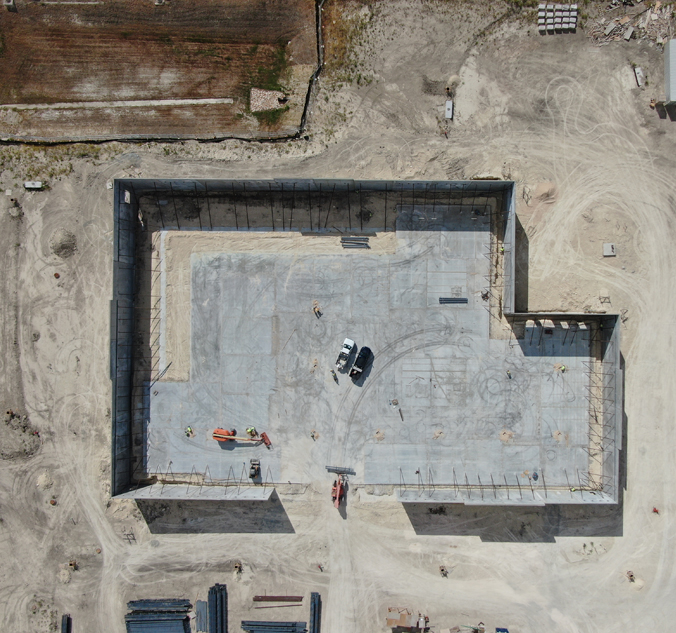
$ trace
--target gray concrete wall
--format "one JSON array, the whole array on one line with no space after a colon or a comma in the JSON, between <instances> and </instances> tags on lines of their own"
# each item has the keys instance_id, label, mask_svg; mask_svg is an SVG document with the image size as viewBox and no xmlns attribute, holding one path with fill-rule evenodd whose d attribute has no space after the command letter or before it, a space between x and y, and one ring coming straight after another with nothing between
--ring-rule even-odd
<instances>
[{"instance_id":1,"label":"gray concrete wall","mask_svg":"<svg viewBox=\"0 0 676 633\"><path fill-rule=\"evenodd\" d=\"M515 309L515 260L516 238L516 217L515 213L516 203L516 184L511 189L511 195L508 195L505 200L503 243L504 250L503 257L503 303L502 310L504 315L510 315L514 313Z\"/></svg>"},{"instance_id":2,"label":"gray concrete wall","mask_svg":"<svg viewBox=\"0 0 676 633\"><path fill-rule=\"evenodd\" d=\"M610 494L618 501L622 492L621 454L623 443L624 411L623 402L624 398L623 387L623 371L620 344L621 319L616 315L608 315L601 318L604 332L611 332L603 348L603 373L604 385L603 396L609 405L604 408L604 424L608 431L609 439L604 457L603 470L603 475L605 479L612 488Z\"/></svg>"},{"instance_id":3,"label":"gray concrete wall","mask_svg":"<svg viewBox=\"0 0 676 633\"><path fill-rule=\"evenodd\" d=\"M131 483L131 422L133 362L134 309L135 246L136 206L133 194L129 204L125 203L125 193L128 189L122 181L116 180L114 186L113 273L113 288L111 304L111 343L110 351L112 391L111 492L114 496L126 491Z\"/></svg>"},{"instance_id":4,"label":"gray concrete wall","mask_svg":"<svg viewBox=\"0 0 676 633\"><path fill-rule=\"evenodd\" d=\"M667 103L672 103L676 102L676 40L671 39L666 42L664 53L665 88L665 99Z\"/></svg>"}]
</instances>

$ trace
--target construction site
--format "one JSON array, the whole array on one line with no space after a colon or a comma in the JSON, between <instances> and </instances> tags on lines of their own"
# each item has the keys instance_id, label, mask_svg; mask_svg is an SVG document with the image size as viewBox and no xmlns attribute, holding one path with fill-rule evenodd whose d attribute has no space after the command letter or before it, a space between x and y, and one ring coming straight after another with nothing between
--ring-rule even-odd
<instances>
[{"instance_id":1,"label":"construction site","mask_svg":"<svg viewBox=\"0 0 676 633\"><path fill-rule=\"evenodd\" d=\"M622 392L618 314L519 314L514 311L515 225L514 182L456 182L291 180L259 181L117 180L115 184L113 339L113 490L123 498L268 500L277 486L301 485L320 480L325 466L347 470L351 480L376 496L394 494L399 501L480 504L617 503ZM357 382L331 372L340 343L346 336L369 346L374 356ZM233 439L215 437L216 429L232 429ZM249 477L250 460L260 464L260 473ZM248 439L243 429L265 429L262 439L254 431Z\"/></svg>"},{"instance_id":2,"label":"construction site","mask_svg":"<svg viewBox=\"0 0 676 633\"><path fill-rule=\"evenodd\" d=\"M533 631L581 633L668 628L675 617L676 553L673 361L670 327L676 307L674 234L676 2L652 0L553 4L515 0L148 0L67 2L3 0L0 13L0 368L0 405L5 412L0 439L0 614L8 629L24 633L345 633L529 633Z\"/></svg>"}]
</instances>

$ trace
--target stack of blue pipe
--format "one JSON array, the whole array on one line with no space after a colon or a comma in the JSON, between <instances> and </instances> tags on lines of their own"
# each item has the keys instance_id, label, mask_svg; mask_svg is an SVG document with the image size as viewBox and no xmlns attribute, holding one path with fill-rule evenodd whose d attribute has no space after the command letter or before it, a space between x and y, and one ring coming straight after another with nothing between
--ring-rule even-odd
<instances>
[{"instance_id":1,"label":"stack of blue pipe","mask_svg":"<svg viewBox=\"0 0 676 633\"><path fill-rule=\"evenodd\" d=\"M250 633L307 633L307 622L287 622L265 621L241 621L241 628Z\"/></svg>"},{"instance_id":2,"label":"stack of blue pipe","mask_svg":"<svg viewBox=\"0 0 676 633\"><path fill-rule=\"evenodd\" d=\"M228 602L226 585L218 584L218 583L210 588L208 596L208 629L209 633L228 633Z\"/></svg>"},{"instance_id":3,"label":"stack of blue pipe","mask_svg":"<svg viewBox=\"0 0 676 633\"><path fill-rule=\"evenodd\" d=\"M127 606L131 613L125 615L125 621L127 633L189 633L190 629L187 613L192 606L189 600L181 599L142 600L130 601Z\"/></svg>"},{"instance_id":4,"label":"stack of blue pipe","mask_svg":"<svg viewBox=\"0 0 676 633\"><path fill-rule=\"evenodd\" d=\"M321 617L321 601L320 594L316 592L311 592L311 600L310 623L309 633L320 633Z\"/></svg>"}]
</instances>

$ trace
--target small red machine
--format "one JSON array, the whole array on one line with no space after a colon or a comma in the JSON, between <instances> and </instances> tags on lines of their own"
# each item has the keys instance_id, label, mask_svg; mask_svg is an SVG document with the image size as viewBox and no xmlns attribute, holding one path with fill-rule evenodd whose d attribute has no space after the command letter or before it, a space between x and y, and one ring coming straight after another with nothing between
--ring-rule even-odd
<instances>
[{"instance_id":1,"label":"small red machine","mask_svg":"<svg viewBox=\"0 0 676 633\"><path fill-rule=\"evenodd\" d=\"M338 508L343 500L345 492L346 477L342 474L339 474L337 480L334 480L331 495L332 499L334 502L334 507Z\"/></svg>"},{"instance_id":2,"label":"small red machine","mask_svg":"<svg viewBox=\"0 0 676 633\"><path fill-rule=\"evenodd\" d=\"M355 471L351 468L346 467L326 466L327 471L338 475L338 479L334 480L331 495L335 507L338 508L343 500L347 491L348 475L354 475Z\"/></svg>"}]
</instances>

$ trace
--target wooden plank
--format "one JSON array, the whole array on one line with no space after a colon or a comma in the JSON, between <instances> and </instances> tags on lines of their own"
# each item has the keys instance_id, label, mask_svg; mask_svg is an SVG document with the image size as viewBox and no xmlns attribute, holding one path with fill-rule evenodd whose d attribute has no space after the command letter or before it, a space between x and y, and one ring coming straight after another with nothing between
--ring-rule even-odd
<instances>
[{"instance_id":1,"label":"wooden plank","mask_svg":"<svg viewBox=\"0 0 676 633\"><path fill-rule=\"evenodd\" d=\"M262 595L258 595L253 597L253 602L300 602L303 600L303 596L274 596Z\"/></svg>"}]
</instances>

